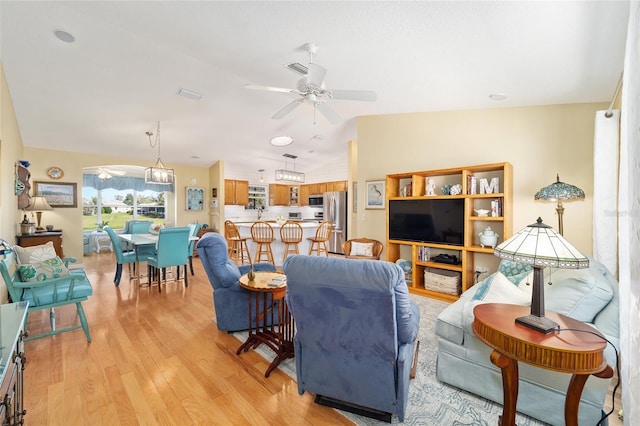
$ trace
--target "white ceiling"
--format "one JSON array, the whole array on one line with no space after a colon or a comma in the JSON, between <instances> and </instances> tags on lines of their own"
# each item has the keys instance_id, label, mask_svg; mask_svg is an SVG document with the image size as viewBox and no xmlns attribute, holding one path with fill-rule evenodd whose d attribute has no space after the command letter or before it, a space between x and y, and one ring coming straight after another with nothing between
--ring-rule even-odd
<instances>
[{"instance_id":1,"label":"white ceiling","mask_svg":"<svg viewBox=\"0 0 640 426\"><path fill-rule=\"evenodd\" d=\"M357 138L355 117L363 115L603 101L610 102L622 70L629 3L606 1L554 1L324 2L112 1L0 1L1 26L0 53L25 146L132 157L149 166L157 158L145 134L161 121L161 155L164 162L208 166L221 159L231 168L266 169L266 175L286 165L282 153L297 154L296 170L307 171L346 155L346 141ZM256 91L243 88L247 83L294 88L300 76L282 66L291 62L309 62L302 45L310 41L320 45L314 61L329 70L325 80L328 89L376 90L376 103L331 100L334 110L345 119L340 125L331 125L319 114L315 125L312 107L305 104L280 121L269 118L292 99L281 93ZM287 148L273 148L268 141L272 136L290 134L296 141ZM65 30L75 36L75 43L63 43L54 36L54 30ZM203 94L198 102L177 95L180 87ZM507 100L497 102L488 98L491 93L507 93Z\"/></svg>"}]
</instances>

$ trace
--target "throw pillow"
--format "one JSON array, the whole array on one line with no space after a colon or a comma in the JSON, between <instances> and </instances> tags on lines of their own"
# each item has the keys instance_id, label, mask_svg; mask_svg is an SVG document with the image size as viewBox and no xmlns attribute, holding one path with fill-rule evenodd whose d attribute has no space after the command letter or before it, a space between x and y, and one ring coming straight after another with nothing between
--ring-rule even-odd
<instances>
[{"instance_id":1,"label":"throw pillow","mask_svg":"<svg viewBox=\"0 0 640 426\"><path fill-rule=\"evenodd\" d=\"M577 270L563 269L553 272L550 277L551 286L545 286L545 301L546 309L555 312L562 314L583 322L592 322L595 317L609 302L613 296L613 290L610 283L600 275L597 280L598 273L594 274L590 268Z\"/></svg>"},{"instance_id":2,"label":"throw pillow","mask_svg":"<svg viewBox=\"0 0 640 426\"><path fill-rule=\"evenodd\" d=\"M511 281L500 272L496 272L482 282L478 284L480 287L476 292L472 300L481 300L485 303L506 303L527 306L531 305L531 294L515 286Z\"/></svg>"},{"instance_id":3,"label":"throw pillow","mask_svg":"<svg viewBox=\"0 0 640 426\"><path fill-rule=\"evenodd\" d=\"M504 259L502 259L497 270L516 284L520 281L517 279L511 279L510 277L514 276L518 276L524 273L526 274L532 271L532 266L530 265L512 261Z\"/></svg>"},{"instance_id":4,"label":"throw pillow","mask_svg":"<svg viewBox=\"0 0 640 426\"><path fill-rule=\"evenodd\" d=\"M30 264L22 264L18 266L18 271L23 282L39 282L54 278L57 278L70 275L69 272L60 258L56 256L56 257L43 261Z\"/></svg>"},{"instance_id":5,"label":"throw pillow","mask_svg":"<svg viewBox=\"0 0 640 426\"><path fill-rule=\"evenodd\" d=\"M18 262L22 264L29 264L39 262L53 258L57 256L53 243L50 241L42 245L28 247L14 246L18 258Z\"/></svg>"},{"instance_id":6,"label":"throw pillow","mask_svg":"<svg viewBox=\"0 0 640 426\"><path fill-rule=\"evenodd\" d=\"M351 256L373 256L373 243L367 243L351 242Z\"/></svg>"}]
</instances>

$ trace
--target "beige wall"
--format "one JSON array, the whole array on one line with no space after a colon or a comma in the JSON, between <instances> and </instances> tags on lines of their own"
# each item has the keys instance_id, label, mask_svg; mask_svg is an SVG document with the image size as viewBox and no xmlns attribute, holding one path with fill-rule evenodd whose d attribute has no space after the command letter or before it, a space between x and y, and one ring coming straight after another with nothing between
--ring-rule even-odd
<instances>
[{"instance_id":1,"label":"beige wall","mask_svg":"<svg viewBox=\"0 0 640 426\"><path fill-rule=\"evenodd\" d=\"M23 144L17 123L10 94L7 85L2 65L0 62L0 213L0 237L14 243L13 238L17 229L17 225L21 220L17 206L17 199L14 192L15 163L22 158Z\"/></svg>"},{"instance_id":2,"label":"beige wall","mask_svg":"<svg viewBox=\"0 0 640 426\"><path fill-rule=\"evenodd\" d=\"M555 203L534 201L534 194L541 188L554 182L558 172L562 181L578 186L585 191L586 200L565 203L564 224L564 236L582 252L590 255L592 250L593 131L595 111L608 108L604 103L562 105L389 115L359 117L358 122L358 186L363 189L366 180L385 179L385 174L464 166L507 161L513 164L514 232L542 217L544 222L557 229L558 220L555 211ZM359 190L357 221L355 225L359 235L386 241L385 210L364 210L364 194Z\"/></svg>"},{"instance_id":3,"label":"beige wall","mask_svg":"<svg viewBox=\"0 0 640 426\"><path fill-rule=\"evenodd\" d=\"M58 208L43 213L43 224L52 224L63 230L64 248L65 256L71 256L82 260L83 254L82 225L82 184L84 167L111 165L137 165L147 167L153 162L145 163L139 160L123 157L95 155L83 153L61 151L24 147L24 158L31 162L30 168L32 181L42 181L55 182L46 176L46 170L52 166L57 166L63 169L65 175L60 181L77 183L78 193L78 208ZM201 212L186 211L185 188L189 186L201 187L205 189L205 205L209 205L210 200L209 173L209 168L170 164L165 166L174 168L176 176L175 197L167 197L168 210L166 221L169 226L185 226L191 222L208 223L208 208ZM195 178L195 184L191 183Z\"/></svg>"}]
</instances>

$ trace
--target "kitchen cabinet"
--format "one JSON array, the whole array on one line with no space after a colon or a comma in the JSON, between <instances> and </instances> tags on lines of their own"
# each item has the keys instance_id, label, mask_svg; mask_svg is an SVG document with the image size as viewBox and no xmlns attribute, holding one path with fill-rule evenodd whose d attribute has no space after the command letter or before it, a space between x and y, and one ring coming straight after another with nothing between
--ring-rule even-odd
<instances>
[{"instance_id":1,"label":"kitchen cabinet","mask_svg":"<svg viewBox=\"0 0 640 426\"><path fill-rule=\"evenodd\" d=\"M299 197L300 191L300 187L297 185L291 185L293 186L289 186L289 206L300 206L300 201Z\"/></svg>"},{"instance_id":2,"label":"kitchen cabinet","mask_svg":"<svg viewBox=\"0 0 640 426\"><path fill-rule=\"evenodd\" d=\"M281 184L269 184L269 206L289 206L289 186Z\"/></svg>"},{"instance_id":3,"label":"kitchen cabinet","mask_svg":"<svg viewBox=\"0 0 640 426\"><path fill-rule=\"evenodd\" d=\"M318 183L318 190L317 194L322 194L326 192L328 192L328 185L330 185L326 182L322 182L324 183Z\"/></svg>"},{"instance_id":4,"label":"kitchen cabinet","mask_svg":"<svg viewBox=\"0 0 640 426\"><path fill-rule=\"evenodd\" d=\"M309 184L308 186L309 190L309 194L307 195L314 195L321 194L321 192L319 190L319 184L315 183L313 184Z\"/></svg>"},{"instance_id":5,"label":"kitchen cabinet","mask_svg":"<svg viewBox=\"0 0 640 426\"><path fill-rule=\"evenodd\" d=\"M300 186L299 197L299 206L308 206L308 198L310 193L309 190L309 186L311 185L302 185Z\"/></svg>"},{"instance_id":6,"label":"kitchen cabinet","mask_svg":"<svg viewBox=\"0 0 640 426\"><path fill-rule=\"evenodd\" d=\"M241 180L229 180L225 179L225 205L241 205L246 206L248 203L248 194L249 182Z\"/></svg>"},{"instance_id":7,"label":"kitchen cabinet","mask_svg":"<svg viewBox=\"0 0 640 426\"><path fill-rule=\"evenodd\" d=\"M330 187L329 191L347 191L347 181L333 181L335 182L330 182Z\"/></svg>"},{"instance_id":8,"label":"kitchen cabinet","mask_svg":"<svg viewBox=\"0 0 640 426\"><path fill-rule=\"evenodd\" d=\"M48 242L52 242L56 253L58 257L63 258L63 242L62 231L56 231L52 232L39 232L29 235L16 235L16 244L22 247L28 247L42 245Z\"/></svg>"}]
</instances>

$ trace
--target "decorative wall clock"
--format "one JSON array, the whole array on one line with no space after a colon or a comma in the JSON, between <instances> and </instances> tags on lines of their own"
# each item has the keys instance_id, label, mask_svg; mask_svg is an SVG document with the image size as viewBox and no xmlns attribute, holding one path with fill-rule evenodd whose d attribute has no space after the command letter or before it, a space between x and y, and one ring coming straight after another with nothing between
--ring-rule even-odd
<instances>
[{"instance_id":1,"label":"decorative wall clock","mask_svg":"<svg viewBox=\"0 0 640 426\"><path fill-rule=\"evenodd\" d=\"M63 178L64 174L63 170L59 167L53 166L54 167L49 167L46 172L47 176L52 179L58 179Z\"/></svg>"}]
</instances>

